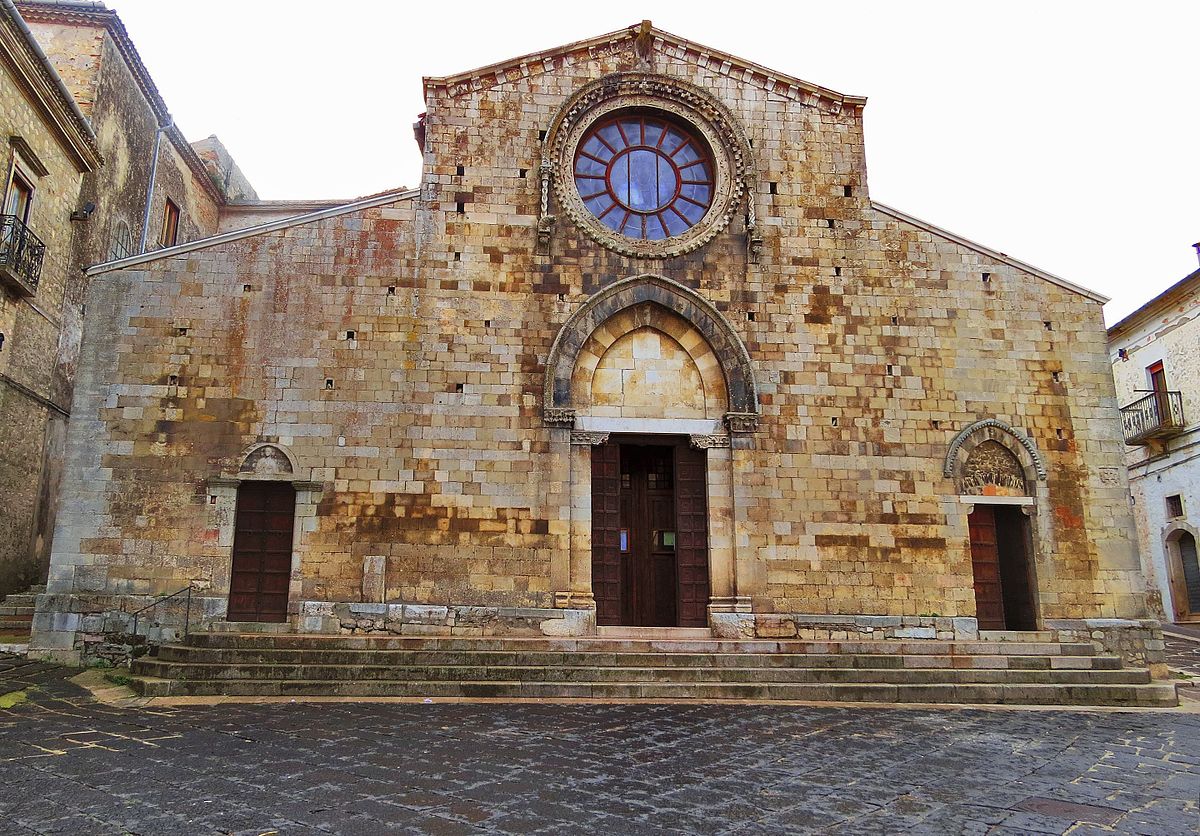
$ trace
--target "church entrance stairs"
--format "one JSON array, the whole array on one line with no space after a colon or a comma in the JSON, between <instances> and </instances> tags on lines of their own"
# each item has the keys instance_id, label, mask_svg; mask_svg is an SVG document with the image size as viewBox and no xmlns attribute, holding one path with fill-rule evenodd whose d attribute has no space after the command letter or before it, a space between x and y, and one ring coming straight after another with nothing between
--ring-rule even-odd
<instances>
[{"instance_id":1,"label":"church entrance stairs","mask_svg":"<svg viewBox=\"0 0 1200 836\"><path fill-rule=\"evenodd\" d=\"M25 592L11 594L0 600L0 637L19 636L27 641L31 630L37 595L45 591L45 586L35 586Z\"/></svg>"},{"instance_id":2,"label":"church entrance stairs","mask_svg":"<svg viewBox=\"0 0 1200 836\"><path fill-rule=\"evenodd\" d=\"M196 633L183 643L162 645L155 655L134 660L132 686L144 696L209 696L531 698L597 700L778 700L850 702L1168 707L1178 705L1174 684L1152 681L1146 668L1125 668L1118 657L1096 654L1091 644L1036 641L742 641L605 637L568 639L324 636L221 633Z\"/></svg>"}]
</instances>

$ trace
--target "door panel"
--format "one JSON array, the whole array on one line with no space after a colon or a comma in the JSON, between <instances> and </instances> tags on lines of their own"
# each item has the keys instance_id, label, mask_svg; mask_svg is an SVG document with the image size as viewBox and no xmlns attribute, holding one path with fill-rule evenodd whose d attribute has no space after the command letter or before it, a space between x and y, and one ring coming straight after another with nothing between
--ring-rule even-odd
<instances>
[{"instance_id":1,"label":"door panel","mask_svg":"<svg viewBox=\"0 0 1200 836\"><path fill-rule=\"evenodd\" d=\"M978 625L980 629L1005 630L1005 611L1000 579L999 554L996 536L995 510L989 506L976 506L968 517Z\"/></svg>"},{"instance_id":2,"label":"door panel","mask_svg":"<svg viewBox=\"0 0 1200 836\"><path fill-rule=\"evenodd\" d=\"M295 490L290 484L274 482L243 482L238 491L229 600L227 618L231 621L286 621L295 512Z\"/></svg>"},{"instance_id":3,"label":"door panel","mask_svg":"<svg viewBox=\"0 0 1200 836\"><path fill-rule=\"evenodd\" d=\"M706 626L709 596L705 452L680 445L607 444L592 448L592 572L598 624L640 626Z\"/></svg>"},{"instance_id":4,"label":"door panel","mask_svg":"<svg viewBox=\"0 0 1200 836\"><path fill-rule=\"evenodd\" d=\"M620 523L621 511L620 445L608 443L592 447L592 588L597 607L597 623L601 625L616 625L622 623L622 589L623 585Z\"/></svg>"},{"instance_id":5,"label":"door panel","mask_svg":"<svg viewBox=\"0 0 1200 836\"><path fill-rule=\"evenodd\" d=\"M707 455L705 450L682 446L677 449L676 478L677 513L678 523L677 547L679 626L702 627L707 626L707 608L710 597L708 545L707 538Z\"/></svg>"},{"instance_id":6,"label":"door panel","mask_svg":"<svg viewBox=\"0 0 1200 836\"><path fill-rule=\"evenodd\" d=\"M1200 559L1197 554L1197 544L1193 535L1185 532L1178 540L1178 547L1183 573L1183 578L1186 596L1182 602L1186 607L1177 607L1181 615L1188 617L1200 616Z\"/></svg>"}]
</instances>

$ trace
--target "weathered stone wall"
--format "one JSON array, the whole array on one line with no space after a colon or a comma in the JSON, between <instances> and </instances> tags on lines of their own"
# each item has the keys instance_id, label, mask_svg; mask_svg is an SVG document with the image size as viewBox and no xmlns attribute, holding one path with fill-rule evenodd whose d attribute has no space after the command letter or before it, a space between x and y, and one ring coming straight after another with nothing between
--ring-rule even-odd
<instances>
[{"instance_id":1,"label":"weathered stone wall","mask_svg":"<svg viewBox=\"0 0 1200 836\"><path fill-rule=\"evenodd\" d=\"M33 559L41 523L38 498L43 488L41 469L47 437L57 437L51 425L56 416L55 406L65 409L67 405L54 385L56 348L63 325L63 306L69 290L72 226L69 218L79 192L82 174L43 114L21 93L24 84L6 62L0 62L0 162L4 180L0 186L7 187L14 165L19 165L35 190L26 225L46 246L36 294L26 298L4 285L0 290L0 464L0 595L25 589L45 575L49 554ZM20 138L31 150L37 162L24 159L11 138ZM33 169L38 161L48 172L41 176Z\"/></svg>"},{"instance_id":2,"label":"weathered stone wall","mask_svg":"<svg viewBox=\"0 0 1200 836\"><path fill-rule=\"evenodd\" d=\"M296 458L299 479L322 483L312 513L301 518L291 610L302 602L381 602L364 566L381 565L383 601L446 606L550 607L564 587L553 566L572 548L569 431L544 426L542 397L547 357L560 326L594 293L621 278L656 273L695 291L714 305L747 347L758 384L761 428L727 446L738 591L759 612L906 617L900 627L955 633L954 619L975 615L965 507L941 467L954 434L979 418L999 418L1029 436L1048 466L1035 514L1038 602L1042 618L1142 617L1146 604L1120 479L1121 449L1099 303L1011 262L872 205L867 196L860 107L765 88L766 80L660 43L650 70L706 90L737 116L754 146L754 213L764 245L757 264L748 253L744 213L695 252L673 258L636 260L602 247L561 215L551 231L548 255L536 255L541 137L570 93L604 74L638 66L630 40L620 48L530 64L498 85L429 86L424 180L420 196L203 249L96 279L69 453L72 468L96 477L75 482L58 533L50 592L157 594L199 578L220 595L228 584L232 507L213 492L212 477L237 471L250 444L278 442Z\"/></svg>"}]
</instances>

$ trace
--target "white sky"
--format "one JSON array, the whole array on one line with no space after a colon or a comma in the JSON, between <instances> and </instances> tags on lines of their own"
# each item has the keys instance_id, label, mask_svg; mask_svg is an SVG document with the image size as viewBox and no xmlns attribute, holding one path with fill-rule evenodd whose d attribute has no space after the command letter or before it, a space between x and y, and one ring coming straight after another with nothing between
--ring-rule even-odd
<instances>
[{"instance_id":1,"label":"white sky","mask_svg":"<svg viewBox=\"0 0 1200 836\"><path fill-rule=\"evenodd\" d=\"M1105 311L1110 324L1198 267L1192 243L1200 240L1200 175L1196 151L1200 128L1196 55L1200 32L1200 2L921 2L917 0L789 2L571 2L323 0L107 0L120 14L183 132L192 140L217 133L263 199L351 197L418 182L421 164L410 126L423 109L421 77L446 75L618 29L649 17L660 28L843 93L865 95L869 188L873 198L1112 297Z\"/></svg>"}]
</instances>

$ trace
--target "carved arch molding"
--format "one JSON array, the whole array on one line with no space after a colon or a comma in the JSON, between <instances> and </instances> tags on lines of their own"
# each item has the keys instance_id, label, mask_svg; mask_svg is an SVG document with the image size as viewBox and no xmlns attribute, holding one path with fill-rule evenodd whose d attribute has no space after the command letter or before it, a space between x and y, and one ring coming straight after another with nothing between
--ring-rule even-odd
<instances>
[{"instance_id":1,"label":"carved arch molding","mask_svg":"<svg viewBox=\"0 0 1200 836\"><path fill-rule=\"evenodd\" d=\"M983 453L990 447L998 445L1011 454L1012 463L1020 468L1020 474L1013 472L1012 477L1021 477L1024 489L1032 494L1034 482L1047 479L1047 471L1043 460L1032 440L1008 424L997 419L985 419L967 426L956 435L949 446L944 463L943 475L958 479L960 493L973 493L962 484L972 469L974 453ZM1018 487L1014 478L1012 487Z\"/></svg>"},{"instance_id":2,"label":"carved arch molding","mask_svg":"<svg viewBox=\"0 0 1200 836\"><path fill-rule=\"evenodd\" d=\"M615 282L594 295L569 317L557 334L547 360L543 398L544 421L547 425L569 427L574 425L575 405L571 402L572 374L580 351L592 334L607 320L619 312L644 303L658 304L687 320L702 334L719 361L726 383L730 412L725 415L725 422L731 432L742 433L756 431L760 412L755 379L748 351L730 324L718 310L692 289L661 276L642 275Z\"/></svg>"}]
</instances>

